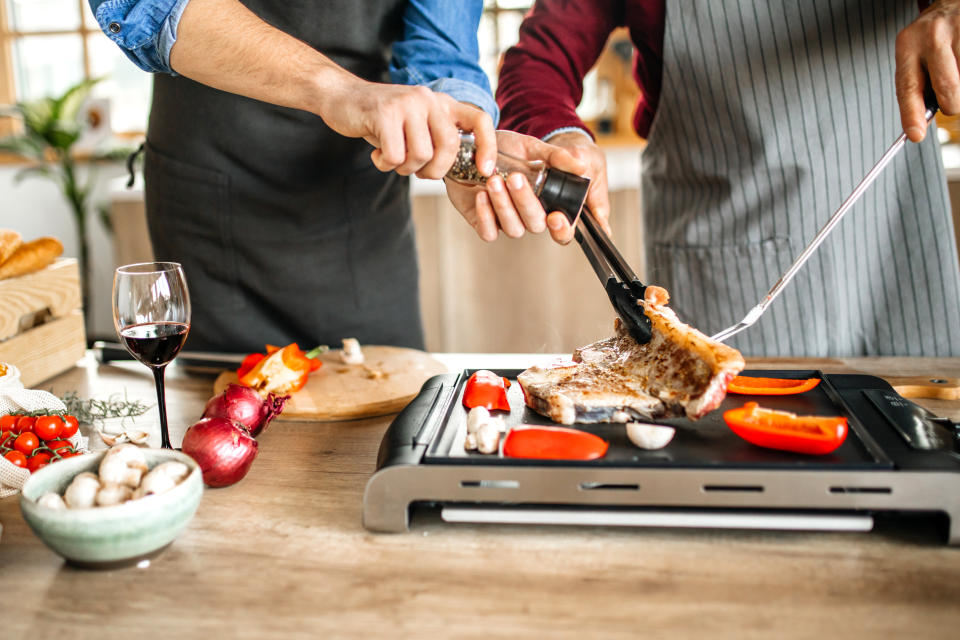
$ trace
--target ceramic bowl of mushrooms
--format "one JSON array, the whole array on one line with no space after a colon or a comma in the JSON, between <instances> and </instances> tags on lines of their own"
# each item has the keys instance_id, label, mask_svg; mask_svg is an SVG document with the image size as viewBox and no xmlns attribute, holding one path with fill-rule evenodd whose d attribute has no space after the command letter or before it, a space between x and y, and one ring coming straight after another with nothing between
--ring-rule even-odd
<instances>
[{"instance_id":1,"label":"ceramic bowl of mushrooms","mask_svg":"<svg viewBox=\"0 0 960 640\"><path fill-rule=\"evenodd\" d=\"M200 468L192 458L178 451L141 448L131 443L122 443L102 452L73 457L45 467L32 474L21 490L21 508L24 518L34 532L46 545L73 565L88 568L106 569L135 564L158 555L172 542L191 520L202 498L203 484Z\"/></svg>"}]
</instances>

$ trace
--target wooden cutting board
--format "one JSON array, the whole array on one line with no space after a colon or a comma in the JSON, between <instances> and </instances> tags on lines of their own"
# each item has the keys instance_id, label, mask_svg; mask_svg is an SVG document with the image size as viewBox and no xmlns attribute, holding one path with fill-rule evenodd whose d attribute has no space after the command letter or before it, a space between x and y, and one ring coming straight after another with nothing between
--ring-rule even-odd
<instances>
[{"instance_id":1,"label":"wooden cutting board","mask_svg":"<svg viewBox=\"0 0 960 640\"><path fill-rule=\"evenodd\" d=\"M340 359L340 350L332 350L320 356L323 366L311 375L305 387L292 395L277 421L336 421L388 415L398 412L414 398L426 380L433 376L448 371L442 364L423 351L389 346L363 345L362 350L365 357L365 365L346 365ZM214 393L220 393L229 383L238 381L234 370L220 373L214 384Z\"/></svg>"}]
</instances>

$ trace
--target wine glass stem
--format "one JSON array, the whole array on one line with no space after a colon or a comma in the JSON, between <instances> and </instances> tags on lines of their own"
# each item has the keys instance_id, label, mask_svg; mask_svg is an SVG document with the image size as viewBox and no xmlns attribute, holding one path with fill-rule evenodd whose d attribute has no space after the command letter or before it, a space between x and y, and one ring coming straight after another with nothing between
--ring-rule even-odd
<instances>
[{"instance_id":1,"label":"wine glass stem","mask_svg":"<svg viewBox=\"0 0 960 640\"><path fill-rule=\"evenodd\" d=\"M165 404L164 377L165 365L157 367L153 367L153 370L156 386L161 429L161 447L167 449L172 449L171 443L169 437Z\"/></svg>"}]
</instances>

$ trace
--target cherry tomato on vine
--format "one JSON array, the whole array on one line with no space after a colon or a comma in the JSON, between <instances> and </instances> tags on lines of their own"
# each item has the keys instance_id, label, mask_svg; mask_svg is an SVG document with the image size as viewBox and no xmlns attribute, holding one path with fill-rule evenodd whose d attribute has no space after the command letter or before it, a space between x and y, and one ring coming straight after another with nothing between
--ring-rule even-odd
<instances>
[{"instance_id":1,"label":"cherry tomato on vine","mask_svg":"<svg viewBox=\"0 0 960 640\"><path fill-rule=\"evenodd\" d=\"M17 421L13 431L17 433L22 433L32 431L36 420L36 418L31 416L22 416Z\"/></svg>"},{"instance_id":2,"label":"cherry tomato on vine","mask_svg":"<svg viewBox=\"0 0 960 640\"><path fill-rule=\"evenodd\" d=\"M34 432L41 440L52 440L58 438L63 429L64 424L59 416L50 415L38 417L34 426Z\"/></svg>"},{"instance_id":3,"label":"cherry tomato on vine","mask_svg":"<svg viewBox=\"0 0 960 640\"><path fill-rule=\"evenodd\" d=\"M28 458L27 463L27 467L31 472L31 473L49 464L52 456L49 452L41 451L35 453Z\"/></svg>"},{"instance_id":4,"label":"cherry tomato on vine","mask_svg":"<svg viewBox=\"0 0 960 640\"><path fill-rule=\"evenodd\" d=\"M25 455L19 451L12 450L4 454L4 458L5 458L16 466L23 468L26 468L27 464L27 459Z\"/></svg>"},{"instance_id":5,"label":"cherry tomato on vine","mask_svg":"<svg viewBox=\"0 0 960 640\"><path fill-rule=\"evenodd\" d=\"M71 449L61 450L57 451L61 458L65 459L76 456L81 455L81 452L75 450L71 448Z\"/></svg>"},{"instance_id":6,"label":"cherry tomato on vine","mask_svg":"<svg viewBox=\"0 0 960 640\"><path fill-rule=\"evenodd\" d=\"M65 415L63 418L64 425L59 435L62 438L69 438L76 434L79 428L79 423L77 417L70 415Z\"/></svg>"},{"instance_id":7,"label":"cherry tomato on vine","mask_svg":"<svg viewBox=\"0 0 960 640\"><path fill-rule=\"evenodd\" d=\"M17 434L11 431L2 431L0 434L0 447L7 446L7 447L12 446L13 442L17 436Z\"/></svg>"},{"instance_id":8,"label":"cherry tomato on vine","mask_svg":"<svg viewBox=\"0 0 960 640\"><path fill-rule=\"evenodd\" d=\"M11 431L18 420L21 416L14 414L8 414L0 417L0 431Z\"/></svg>"},{"instance_id":9,"label":"cherry tomato on vine","mask_svg":"<svg viewBox=\"0 0 960 640\"><path fill-rule=\"evenodd\" d=\"M66 440L54 440L46 443L46 446L50 449L58 452L62 449L68 448L72 448L72 444Z\"/></svg>"},{"instance_id":10,"label":"cherry tomato on vine","mask_svg":"<svg viewBox=\"0 0 960 640\"><path fill-rule=\"evenodd\" d=\"M40 442L36 434L29 432L24 432L17 437L13 445L14 449L24 454L30 454L39 446Z\"/></svg>"}]
</instances>

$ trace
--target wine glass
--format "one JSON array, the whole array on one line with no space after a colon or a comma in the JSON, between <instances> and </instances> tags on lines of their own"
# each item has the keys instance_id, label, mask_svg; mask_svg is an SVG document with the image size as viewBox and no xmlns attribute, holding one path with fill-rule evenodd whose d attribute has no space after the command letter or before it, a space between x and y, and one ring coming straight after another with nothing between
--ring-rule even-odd
<instances>
[{"instance_id":1,"label":"wine glass","mask_svg":"<svg viewBox=\"0 0 960 640\"><path fill-rule=\"evenodd\" d=\"M170 449L164 394L164 368L180 351L189 333L191 309L188 289L181 265L173 262L150 262L122 266L116 269L113 286L113 315L115 327L122 343L132 356L152 369L156 383L161 430L161 447Z\"/></svg>"}]
</instances>

